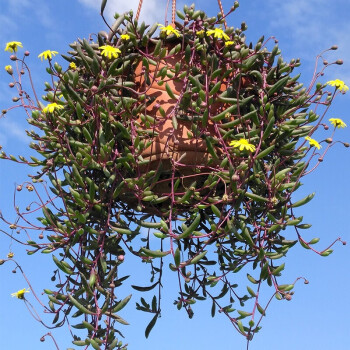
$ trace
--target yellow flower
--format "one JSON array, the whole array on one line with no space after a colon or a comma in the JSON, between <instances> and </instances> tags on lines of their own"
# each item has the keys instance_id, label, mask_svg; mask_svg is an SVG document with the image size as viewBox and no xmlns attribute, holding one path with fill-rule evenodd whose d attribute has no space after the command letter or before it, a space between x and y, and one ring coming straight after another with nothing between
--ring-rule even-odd
<instances>
[{"instance_id":1,"label":"yellow flower","mask_svg":"<svg viewBox=\"0 0 350 350\"><path fill-rule=\"evenodd\" d=\"M341 91L347 92L345 91L349 90L349 88L344 82L344 81L337 79L336 80L332 80L327 82L326 84L332 86L334 86Z\"/></svg>"},{"instance_id":2,"label":"yellow flower","mask_svg":"<svg viewBox=\"0 0 350 350\"><path fill-rule=\"evenodd\" d=\"M224 33L224 31L220 28L214 28L213 30L209 30L205 33L209 36L214 35L214 37L220 39L224 38L224 40L228 40L230 39L228 35Z\"/></svg>"},{"instance_id":3,"label":"yellow flower","mask_svg":"<svg viewBox=\"0 0 350 350\"><path fill-rule=\"evenodd\" d=\"M109 58L110 59L111 59L113 55L114 58L118 58L118 57L121 52L119 49L109 45L104 45L106 46L102 46L98 48L102 50L101 55L102 55Z\"/></svg>"},{"instance_id":4,"label":"yellow flower","mask_svg":"<svg viewBox=\"0 0 350 350\"><path fill-rule=\"evenodd\" d=\"M42 111L45 113L52 113L56 110L64 108L63 107L63 106L58 104L54 102L49 104L45 107L44 107Z\"/></svg>"},{"instance_id":5,"label":"yellow flower","mask_svg":"<svg viewBox=\"0 0 350 350\"><path fill-rule=\"evenodd\" d=\"M74 71L78 68L77 67L75 63L73 62L72 61L69 65L69 68Z\"/></svg>"},{"instance_id":6,"label":"yellow flower","mask_svg":"<svg viewBox=\"0 0 350 350\"><path fill-rule=\"evenodd\" d=\"M237 140L231 141L229 145L234 147L235 148L239 148L240 151L247 150L250 152L254 152L256 148L255 147L254 145L249 143L246 139L242 138L240 140L236 141Z\"/></svg>"},{"instance_id":7,"label":"yellow flower","mask_svg":"<svg viewBox=\"0 0 350 350\"><path fill-rule=\"evenodd\" d=\"M23 46L21 42L13 41L11 42L9 42L6 44L5 51L13 52L17 52L18 47L24 48L23 47Z\"/></svg>"},{"instance_id":8,"label":"yellow flower","mask_svg":"<svg viewBox=\"0 0 350 350\"><path fill-rule=\"evenodd\" d=\"M10 259L14 257L14 253L13 252L9 252L7 255L7 259L8 258Z\"/></svg>"},{"instance_id":9,"label":"yellow flower","mask_svg":"<svg viewBox=\"0 0 350 350\"><path fill-rule=\"evenodd\" d=\"M308 141L309 141L310 146L312 147L316 147L318 149L322 148L321 147L321 145L315 140L308 136L304 138Z\"/></svg>"},{"instance_id":10,"label":"yellow flower","mask_svg":"<svg viewBox=\"0 0 350 350\"><path fill-rule=\"evenodd\" d=\"M181 35L179 31L171 26L172 25L165 26L161 24L158 24L158 25L160 28L162 34L163 32L168 36L172 34L174 34L178 37L182 36Z\"/></svg>"},{"instance_id":11,"label":"yellow flower","mask_svg":"<svg viewBox=\"0 0 350 350\"><path fill-rule=\"evenodd\" d=\"M126 34L122 34L120 37L121 39L126 41L129 40L130 40L130 35Z\"/></svg>"},{"instance_id":12,"label":"yellow flower","mask_svg":"<svg viewBox=\"0 0 350 350\"><path fill-rule=\"evenodd\" d=\"M227 47L234 45L234 41L226 41L225 44L226 48Z\"/></svg>"},{"instance_id":13,"label":"yellow flower","mask_svg":"<svg viewBox=\"0 0 350 350\"><path fill-rule=\"evenodd\" d=\"M196 35L201 37L204 36L205 32L204 30L200 30L196 32Z\"/></svg>"},{"instance_id":14,"label":"yellow flower","mask_svg":"<svg viewBox=\"0 0 350 350\"><path fill-rule=\"evenodd\" d=\"M10 74L11 76L13 73L13 69L11 65L6 65L5 68L6 72Z\"/></svg>"},{"instance_id":15,"label":"yellow flower","mask_svg":"<svg viewBox=\"0 0 350 350\"><path fill-rule=\"evenodd\" d=\"M33 186L28 184L26 187L29 192L31 192L35 189L34 188Z\"/></svg>"},{"instance_id":16,"label":"yellow flower","mask_svg":"<svg viewBox=\"0 0 350 350\"><path fill-rule=\"evenodd\" d=\"M59 53L57 51L45 50L47 51L43 51L40 55L39 53L38 57L39 59L40 57L42 62L44 58L46 60L51 60L53 55L54 56Z\"/></svg>"},{"instance_id":17,"label":"yellow flower","mask_svg":"<svg viewBox=\"0 0 350 350\"><path fill-rule=\"evenodd\" d=\"M29 293L29 287L28 289L27 287L28 290L25 290L27 289L25 288L23 289L11 294L12 297L15 297L19 299L24 299L24 295L25 293Z\"/></svg>"},{"instance_id":18,"label":"yellow flower","mask_svg":"<svg viewBox=\"0 0 350 350\"><path fill-rule=\"evenodd\" d=\"M342 119L336 118L330 118L329 120L334 127L339 128L345 128L347 126L343 121Z\"/></svg>"}]
</instances>

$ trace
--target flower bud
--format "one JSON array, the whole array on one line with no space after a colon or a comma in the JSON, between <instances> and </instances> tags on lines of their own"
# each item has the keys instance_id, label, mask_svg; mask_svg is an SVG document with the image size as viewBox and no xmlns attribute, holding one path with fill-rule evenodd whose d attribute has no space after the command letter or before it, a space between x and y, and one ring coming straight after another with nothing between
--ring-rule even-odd
<instances>
[{"instance_id":1,"label":"flower bud","mask_svg":"<svg viewBox=\"0 0 350 350\"><path fill-rule=\"evenodd\" d=\"M328 61L326 60L324 60L323 63L324 65L328 65Z\"/></svg>"},{"instance_id":2,"label":"flower bud","mask_svg":"<svg viewBox=\"0 0 350 350\"><path fill-rule=\"evenodd\" d=\"M329 144L333 142L333 139L332 138L328 138L324 141Z\"/></svg>"},{"instance_id":3,"label":"flower bud","mask_svg":"<svg viewBox=\"0 0 350 350\"><path fill-rule=\"evenodd\" d=\"M285 297L286 300L290 301L292 298L293 297L289 294L286 294Z\"/></svg>"},{"instance_id":4,"label":"flower bud","mask_svg":"<svg viewBox=\"0 0 350 350\"><path fill-rule=\"evenodd\" d=\"M10 58L13 62L14 61L18 60L17 56L15 55L11 55Z\"/></svg>"},{"instance_id":5,"label":"flower bud","mask_svg":"<svg viewBox=\"0 0 350 350\"><path fill-rule=\"evenodd\" d=\"M350 144L346 142L344 142L343 144L347 149L350 145Z\"/></svg>"},{"instance_id":6,"label":"flower bud","mask_svg":"<svg viewBox=\"0 0 350 350\"><path fill-rule=\"evenodd\" d=\"M29 56L30 54L30 52L29 51L25 51L24 54L25 56Z\"/></svg>"},{"instance_id":7,"label":"flower bud","mask_svg":"<svg viewBox=\"0 0 350 350\"><path fill-rule=\"evenodd\" d=\"M329 49L333 50L337 50L338 48L338 46L336 45L334 45Z\"/></svg>"},{"instance_id":8,"label":"flower bud","mask_svg":"<svg viewBox=\"0 0 350 350\"><path fill-rule=\"evenodd\" d=\"M12 100L14 102L18 102L19 101L19 97L13 97Z\"/></svg>"},{"instance_id":9,"label":"flower bud","mask_svg":"<svg viewBox=\"0 0 350 350\"><path fill-rule=\"evenodd\" d=\"M120 262L124 261L124 255L119 255L117 258L119 262L120 260Z\"/></svg>"},{"instance_id":10,"label":"flower bud","mask_svg":"<svg viewBox=\"0 0 350 350\"><path fill-rule=\"evenodd\" d=\"M10 82L9 85L10 88L12 88L16 85L12 82Z\"/></svg>"},{"instance_id":11,"label":"flower bud","mask_svg":"<svg viewBox=\"0 0 350 350\"><path fill-rule=\"evenodd\" d=\"M342 65L343 64L343 60L342 59L338 59L335 63L338 65Z\"/></svg>"},{"instance_id":12,"label":"flower bud","mask_svg":"<svg viewBox=\"0 0 350 350\"><path fill-rule=\"evenodd\" d=\"M235 182L239 180L240 179L239 175L235 174L232 176L232 181L236 181Z\"/></svg>"},{"instance_id":13,"label":"flower bud","mask_svg":"<svg viewBox=\"0 0 350 350\"><path fill-rule=\"evenodd\" d=\"M17 187L17 191L21 191L22 189L22 185L18 185Z\"/></svg>"},{"instance_id":14,"label":"flower bud","mask_svg":"<svg viewBox=\"0 0 350 350\"><path fill-rule=\"evenodd\" d=\"M6 72L11 75L13 75L13 69L11 65L6 65L5 68Z\"/></svg>"}]
</instances>

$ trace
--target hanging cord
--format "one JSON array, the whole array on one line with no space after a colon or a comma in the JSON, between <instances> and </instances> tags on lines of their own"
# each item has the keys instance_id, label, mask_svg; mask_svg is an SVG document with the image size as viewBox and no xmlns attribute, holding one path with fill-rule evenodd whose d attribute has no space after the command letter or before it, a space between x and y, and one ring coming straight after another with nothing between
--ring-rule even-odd
<instances>
[{"instance_id":1,"label":"hanging cord","mask_svg":"<svg viewBox=\"0 0 350 350\"><path fill-rule=\"evenodd\" d=\"M167 0L166 8L165 9L164 24L166 27L168 24L167 18L168 16L168 12L170 0Z\"/></svg>"},{"instance_id":2,"label":"hanging cord","mask_svg":"<svg viewBox=\"0 0 350 350\"><path fill-rule=\"evenodd\" d=\"M172 16L171 25L174 29L175 28L175 24L176 10L176 0L172 0ZM168 0L167 3L165 15L165 22L167 26L168 9L169 7L170 0Z\"/></svg>"},{"instance_id":3,"label":"hanging cord","mask_svg":"<svg viewBox=\"0 0 350 350\"><path fill-rule=\"evenodd\" d=\"M172 25L175 26L176 9L176 0L172 0Z\"/></svg>"},{"instance_id":4,"label":"hanging cord","mask_svg":"<svg viewBox=\"0 0 350 350\"><path fill-rule=\"evenodd\" d=\"M143 2L143 0L139 0L139 3L136 15L136 20L138 20L140 15L141 10Z\"/></svg>"},{"instance_id":5,"label":"hanging cord","mask_svg":"<svg viewBox=\"0 0 350 350\"><path fill-rule=\"evenodd\" d=\"M226 30L227 28L227 22L225 16L225 15L222 4L221 0L218 0L218 4L223 18L224 20L224 26Z\"/></svg>"},{"instance_id":6,"label":"hanging cord","mask_svg":"<svg viewBox=\"0 0 350 350\"><path fill-rule=\"evenodd\" d=\"M174 26L175 25L176 11L176 0L172 0L172 23L170 23ZM136 18L138 21L140 14L143 2L143 0L139 0L138 9L137 8ZM168 1L168 3L167 7L168 9L169 1L169 0Z\"/></svg>"}]
</instances>

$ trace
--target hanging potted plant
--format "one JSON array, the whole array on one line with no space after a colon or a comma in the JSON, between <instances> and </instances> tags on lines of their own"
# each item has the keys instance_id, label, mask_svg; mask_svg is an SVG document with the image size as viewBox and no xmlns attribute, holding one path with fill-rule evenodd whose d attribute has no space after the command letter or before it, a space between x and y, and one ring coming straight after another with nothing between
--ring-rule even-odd
<instances>
[{"instance_id":1,"label":"hanging potted plant","mask_svg":"<svg viewBox=\"0 0 350 350\"><path fill-rule=\"evenodd\" d=\"M246 43L244 22L239 28L227 27L226 16L239 7L237 1L229 11L212 18L192 6L176 12L181 22L175 22L175 9L171 24L147 26L129 13L117 15L109 34L100 31L96 41L80 40L70 45L72 50L62 56L70 63L66 69L51 60L56 52L46 51L41 55L49 61L48 72L55 82L46 86L45 104L33 103L28 94L19 94L22 105L33 110L28 122L42 132L29 131L31 146L40 156L29 161L22 156L19 160L2 152L1 157L41 168L26 188L31 192L47 175L51 191L62 203L55 205L55 198L37 201L40 205L31 212L42 211L41 225L31 225L41 233L26 242L33 250L29 252L60 253L52 256L57 267L52 280L61 275L55 290L46 289L50 302L47 311L55 315L54 324L61 325L73 309L73 317L85 316L75 327L88 330L86 340L75 336L74 345L124 349L117 337L116 323L128 324L118 314L132 297L118 298L115 291L127 277L117 274L127 252L150 264L152 271L151 286L132 288L145 292L162 287L163 258L170 257L169 269L178 275L180 291L176 306L193 316L192 306L197 300L212 299L212 315L217 308L228 317L235 328L249 340L258 332L267 307L258 300L260 287L265 284L272 286L275 298L291 300L294 284L279 284L278 279L285 265L277 263L297 241L308 249L316 240L305 241L298 230L309 228L292 210L312 200L312 194L297 202L292 197L311 162L317 158L316 166L321 162L329 147L319 156L321 143L332 145L330 138L319 143L311 137L325 118L315 113L316 108L328 107L337 93L347 91L346 85L338 80L323 84L317 82L324 69L316 73L307 89L298 82L299 75L292 76L294 69L300 65L299 60L284 61L277 45L269 49L270 39L261 38L255 45ZM154 315L146 331L147 337L160 314L160 297L154 296L150 305L143 298L136 308ZM255 275L248 274L248 293L236 292L235 274L248 265ZM27 233L27 216L18 209L16 225L6 221L11 227ZM237 300L243 309L250 298L254 304L252 312L234 309L231 304ZM156 242L144 237L136 241L142 229L155 230ZM283 232L288 226L296 229L296 239L289 239ZM346 126L340 119L331 119L334 129ZM330 248L316 252L324 257L332 252ZM333 95L326 91L327 84L335 87ZM23 64L15 54L10 58L18 64ZM8 45L15 53L18 45L14 42ZM219 304L218 300L227 296L227 304ZM13 68L7 65L6 71L13 77ZM164 248L163 241L168 239L170 248ZM46 237L49 242L37 243ZM159 250L153 247L160 241ZM106 4L103 0L101 14Z\"/></svg>"},{"instance_id":2,"label":"hanging potted plant","mask_svg":"<svg viewBox=\"0 0 350 350\"><path fill-rule=\"evenodd\" d=\"M108 36L99 36L99 42L95 44L84 41L73 44L72 56L66 58L77 66L77 72L68 72L62 76L63 83L56 88L67 98L83 93L83 104L101 102L108 105L108 124L116 128L115 146L118 150L113 154L119 158L106 172L112 176L116 196L136 210L168 216L170 208L170 193L174 199L171 204L172 212L190 209L193 204L203 206L210 204L207 199L214 195L216 202L223 197L225 203L235 203L240 195L228 186L239 165L246 160L250 162L257 147L251 141L266 128L270 121L265 117L260 119L261 97L258 89L265 89L266 96L281 92L287 84L291 90L298 83L288 75L299 63L284 64L284 71L273 74L276 68L265 66L267 61L273 61L279 49L270 52L263 48L263 38L259 41L254 49L245 45L244 23L240 29L229 28L221 29L226 23L223 14L216 18L208 18L203 11L197 11L188 7L182 17L184 24L175 23L173 14L173 23L167 26L155 25L147 30L143 23L139 28L130 13L118 17ZM65 89L71 78L78 75L88 77L89 83L77 80L73 89ZM266 135L258 150L270 146ZM159 26L160 38L152 38ZM268 80L263 82L263 76L268 68ZM236 2L229 13L239 7ZM236 151L235 142L241 149L240 153Z\"/></svg>"}]
</instances>

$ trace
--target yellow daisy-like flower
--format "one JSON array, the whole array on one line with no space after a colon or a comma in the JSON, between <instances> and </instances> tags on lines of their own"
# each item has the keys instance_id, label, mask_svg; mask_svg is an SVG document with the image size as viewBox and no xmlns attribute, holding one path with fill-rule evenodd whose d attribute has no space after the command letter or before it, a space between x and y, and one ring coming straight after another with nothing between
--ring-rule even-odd
<instances>
[{"instance_id":1,"label":"yellow daisy-like flower","mask_svg":"<svg viewBox=\"0 0 350 350\"><path fill-rule=\"evenodd\" d=\"M11 76L13 73L13 69L11 65L6 65L5 68L6 72L10 74Z\"/></svg>"},{"instance_id":2,"label":"yellow daisy-like flower","mask_svg":"<svg viewBox=\"0 0 350 350\"><path fill-rule=\"evenodd\" d=\"M46 60L51 60L53 56L54 56L59 53L57 51L45 50L47 51L43 51L40 55L39 53L38 58L42 58L41 59L42 62L44 58Z\"/></svg>"},{"instance_id":3,"label":"yellow daisy-like flower","mask_svg":"<svg viewBox=\"0 0 350 350\"><path fill-rule=\"evenodd\" d=\"M254 152L256 149L256 147L252 144L249 143L247 139L241 138L239 141L235 140L231 141L229 145L234 147L235 148L239 148L240 151L246 150L250 152Z\"/></svg>"},{"instance_id":4,"label":"yellow daisy-like flower","mask_svg":"<svg viewBox=\"0 0 350 350\"><path fill-rule=\"evenodd\" d=\"M128 41L126 40L130 40L130 35L126 34L123 34L120 36L121 40Z\"/></svg>"},{"instance_id":5,"label":"yellow daisy-like flower","mask_svg":"<svg viewBox=\"0 0 350 350\"><path fill-rule=\"evenodd\" d=\"M24 288L18 291L19 292L13 293L11 295L12 297L16 297L18 299L24 299L24 295L25 293L29 293L29 288L26 289Z\"/></svg>"},{"instance_id":6,"label":"yellow daisy-like flower","mask_svg":"<svg viewBox=\"0 0 350 350\"><path fill-rule=\"evenodd\" d=\"M109 45L104 45L106 46L102 46L98 48L102 50L101 52L101 56L102 55L109 58L110 60L113 56L113 58L118 58L118 57L121 52L119 49Z\"/></svg>"},{"instance_id":7,"label":"yellow daisy-like flower","mask_svg":"<svg viewBox=\"0 0 350 350\"><path fill-rule=\"evenodd\" d=\"M23 46L21 42L15 41L11 41L13 42L9 42L6 44L5 51L14 52L12 53L17 52L18 48L19 47L23 48Z\"/></svg>"},{"instance_id":8,"label":"yellow daisy-like flower","mask_svg":"<svg viewBox=\"0 0 350 350\"><path fill-rule=\"evenodd\" d=\"M230 39L228 35L220 28L214 28L213 30L209 30L205 33L209 36L214 35L214 38L222 39L223 38L224 40L228 40Z\"/></svg>"},{"instance_id":9,"label":"yellow daisy-like flower","mask_svg":"<svg viewBox=\"0 0 350 350\"><path fill-rule=\"evenodd\" d=\"M234 45L234 41L226 41L225 44L226 48L227 47Z\"/></svg>"},{"instance_id":10,"label":"yellow daisy-like flower","mask_svg":"<svg viewBox=\"0 0 350 350\"><path fill-rule=\"evenodd\" d=\"M29 289L28 287L26 291L26 288L25 288L23 289L11 294L12 297L15 297L19 299L24 299L24 295L25 293L29 293Z\"/></svg>"},{"instance_id":11,"label":"yellow daisy-like flower","mask_svg":"<svg viewBox=\"0 0 350 350\"><path fill-rule=\"evenodd\" d=\"M332 80L327 82L326 84L331 86L335 86L337 90L343 91L345 92L349 90L349 88L342 80L336 79L337 80Z\"/></svg>"},{"instance_id":12,"label":"yellow daisy-like flower","mask_svg":"<svg viewBox=\"0 0 350 350\"><path fill-rule=\"evenodd\" d=\"M338 118L330 118L329 120L334 127L339 128L345 128L347 126L343 121L342 119Z\"/></svg>"},{"instance_id":13,"label":"yellow daisy-like flower","mask_svg":"<svg viewBox=\"0 0 350 350\"><path fill-rule=\"evenodd\" d=\"M309 141L310 146L319 149L321 148L321 145L315 140L308 136L307 136L304 138L308 141Z\"/></svg>"},{"instance_id":14,"label":"yellow daisy-like flower","mask_svg":"<svg viewBox=\"0 0 350 350\"><path fill-rule=\"evenodd\" d=\"M7 259L8 258L10 259L14 257L14 253L13 252L9 252L7 255Z\"/></svg>"},{"instance_id":15,"label":"yellow daisy-like flower","mask_svg":"<svg viewBox=\"0 0 350 350\"><path fill-rule=\"evenodd\" d=\"M204 30L200 30L196 32L196 35L201 37L204 36L205 32Z\"/></svg>"},{"instance_id":16,"label":"yellow daisy-like flower","mask_svg":"<svg viewBox=\"0 0 350 350\"><path fill-rule=\"evenodd\" d=\"M168 36L172 34L176 35L178 37L182 36L181 35L179 31L171 26L172 25L165 26L161 24L158 24L158 25L160 28L161 33L165 33Z\"/></svg>"},{"instance_id":17,"label":"yellow daisy-like flower","mask_svg":"<svg viewBox=\"0 0 350 350\"><path fill-rule=\"evenodd\" d=\"M52 113L56 110L58 110L64 108L63 106L58 104L54 102L49 104L45 107L44 107L42 111L45 113Z\"/></svg>"},{"instance_id":18,"label":"yellow daisy-like flower","mask_svg":"<svg viewBox=\"0 0 350 350\"><path fill-rule=\"evenodd\" d=\"M69 68L74 71L78 68L77 67L75 63L73 62L72 61L69 65Z\"/></svg>"}]
</instances>

